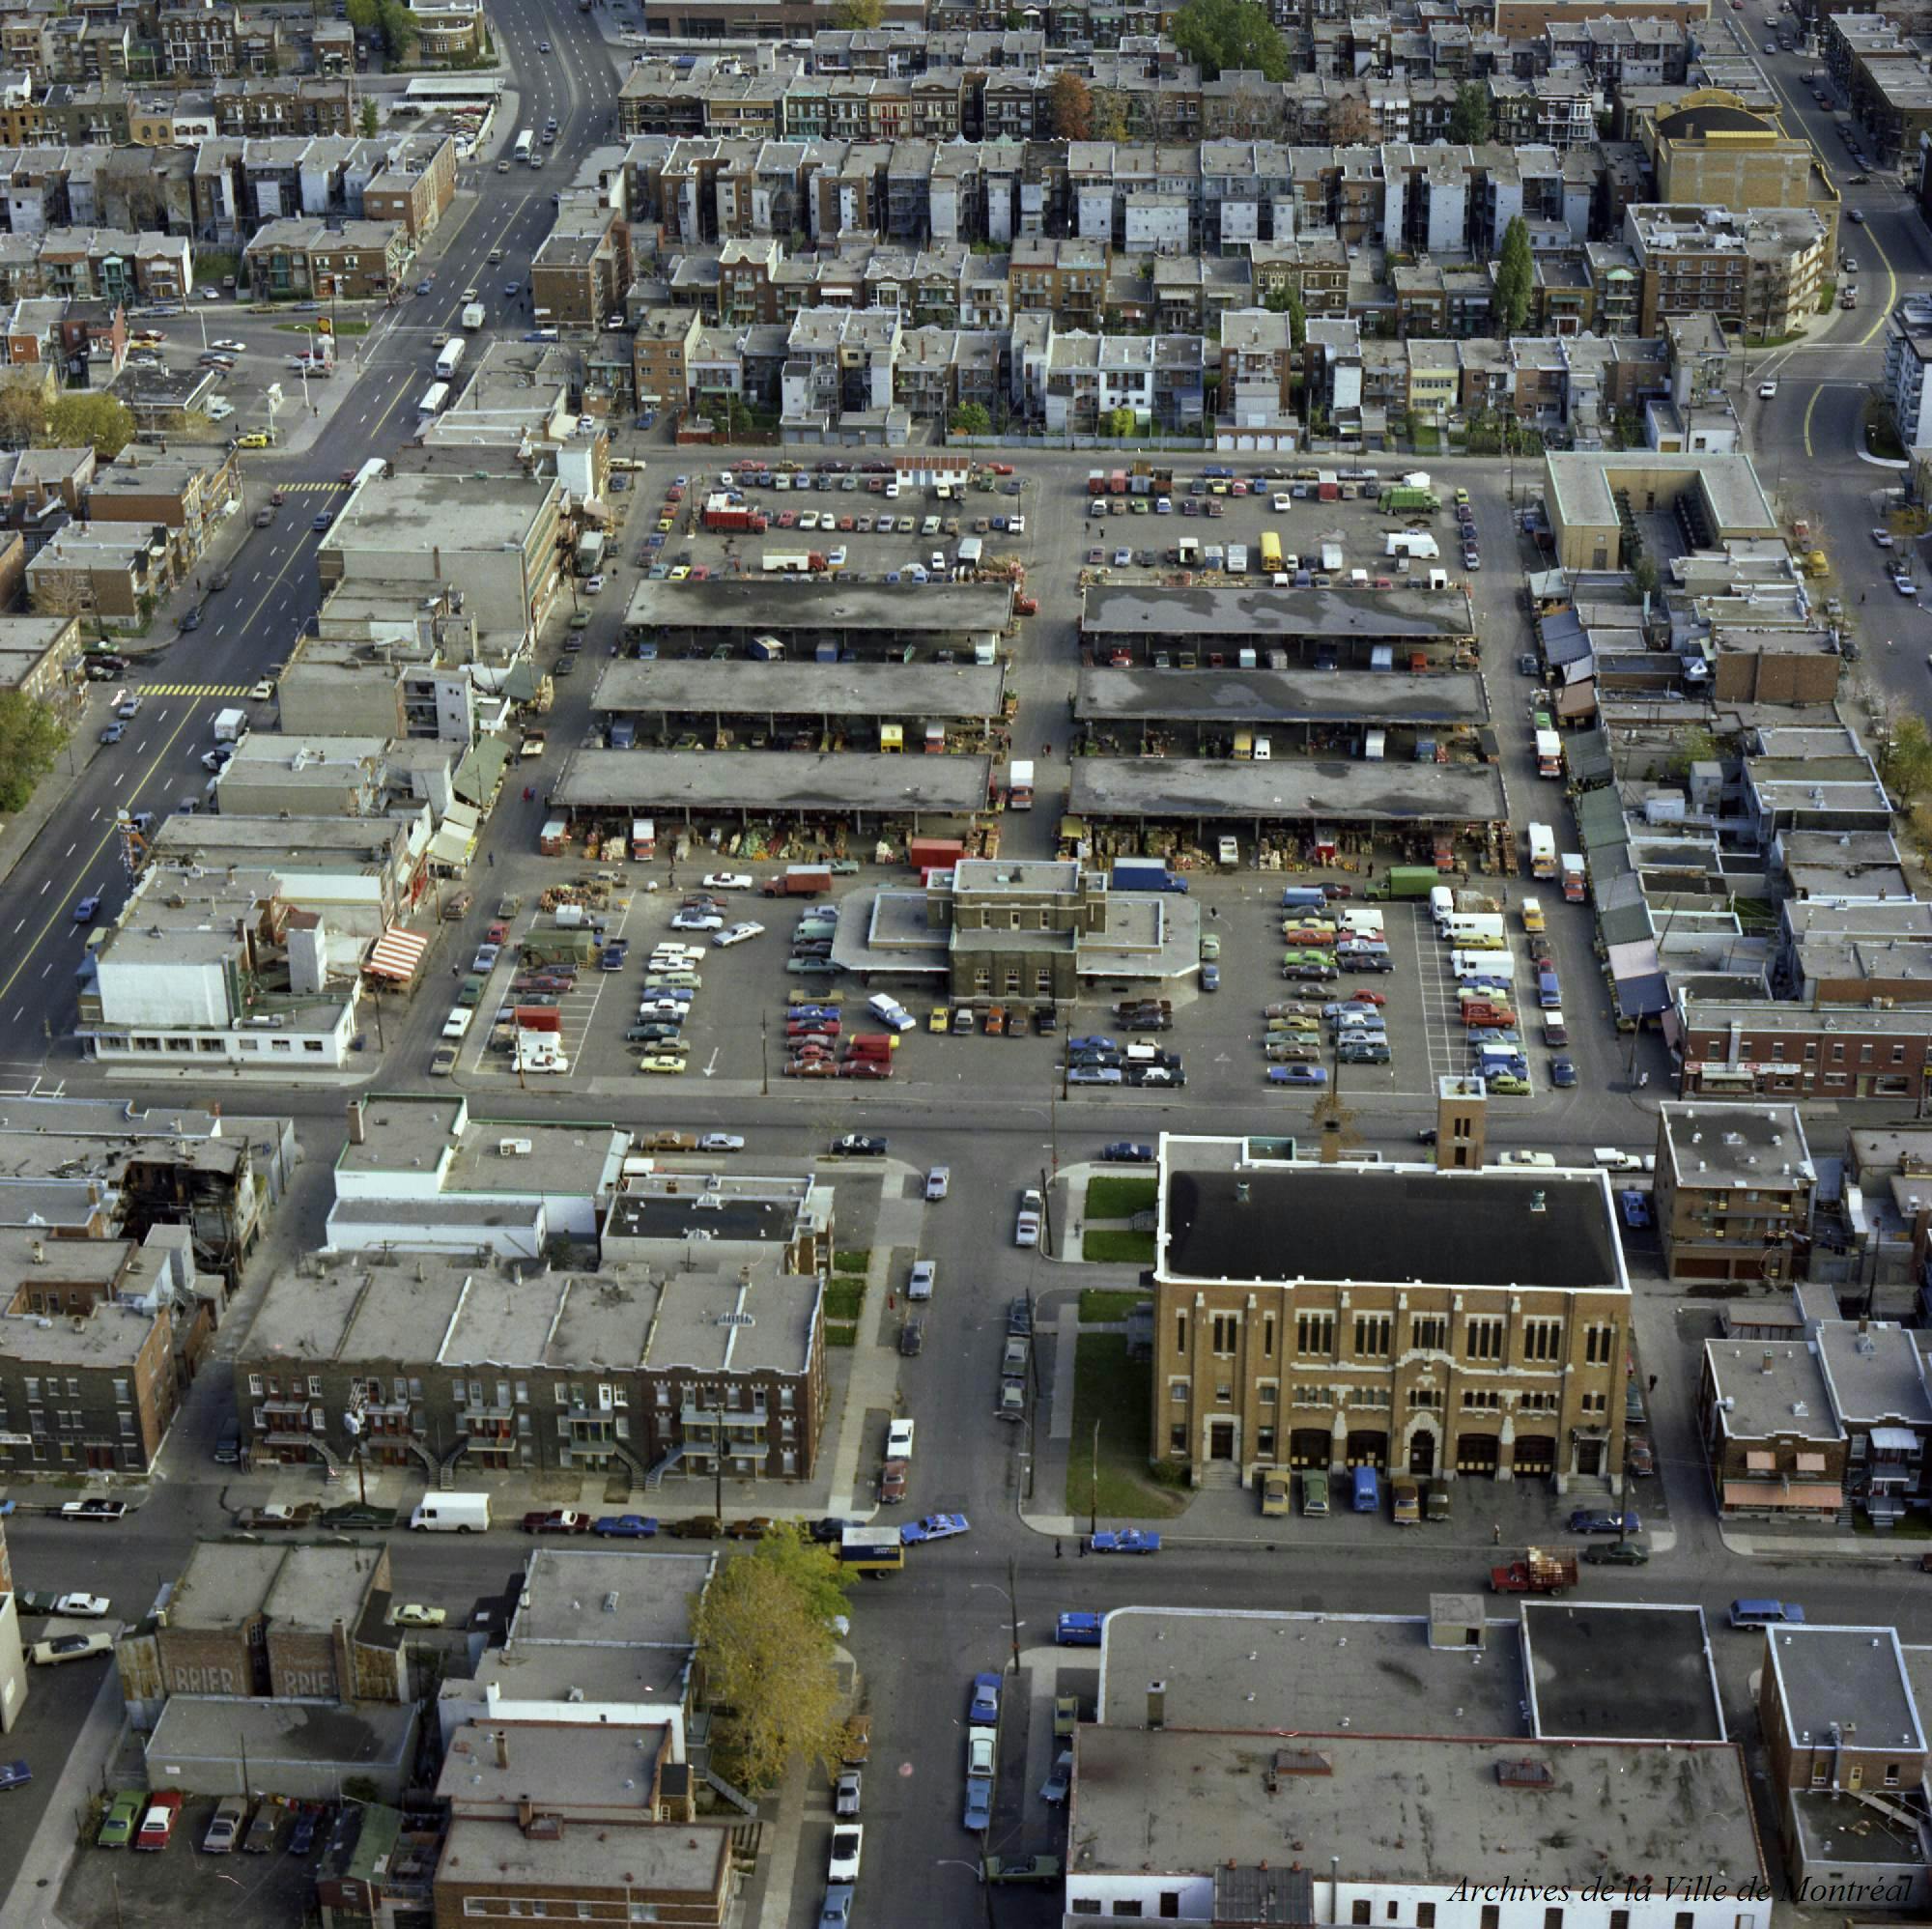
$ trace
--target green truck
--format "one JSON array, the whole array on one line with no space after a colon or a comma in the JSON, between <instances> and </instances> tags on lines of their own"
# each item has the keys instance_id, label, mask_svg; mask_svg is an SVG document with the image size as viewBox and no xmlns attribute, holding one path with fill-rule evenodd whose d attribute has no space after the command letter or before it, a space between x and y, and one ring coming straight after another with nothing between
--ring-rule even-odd
<instances>
[{"instance_id":1,"label":"green truck","mask_svg":"<svg viewBox=\"0 0 1932 1929\"><path fill-rule=\"evenodd\" d=\"M1379 507L1384 514L1435 513L1441 506L1439 496L1431 489L1398 485L1384 490L1379 498Z\"/></svg>"},{"instance_id":2,"label":"green truck","mask_svg":"<svg viewBox=\"0 0 1932 1929\"><path fill-rule=\"evenodd\" d=\"M1379 878L1370 881L1365 895L1372 900L1426 899L1432 889L1444 881L1433 866L1398 865L1389 867Z\"/></svg>"}]
</instances>

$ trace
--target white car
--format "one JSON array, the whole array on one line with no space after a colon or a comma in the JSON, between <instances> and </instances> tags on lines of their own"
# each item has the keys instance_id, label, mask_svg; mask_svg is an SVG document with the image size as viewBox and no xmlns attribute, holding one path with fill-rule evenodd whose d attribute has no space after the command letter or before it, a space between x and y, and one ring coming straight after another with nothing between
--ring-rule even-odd
<instances>
[{"instance_id":1,"label":"white car","mask_svg":"<svg viewBox=\"0 0 1932 1929\"><path fill-rule=\"evenodd\" d=\"M259 701L267 701L272 698L274 692L273 682L270 679L263 679L251 687L249 694L250 700Z\"/></svg>"},{"instance_id":2,"label":"white car","mask_svg":"<svg viewBox=\"0 0 1932 1929\"><path fill-rule=\"evenodd\" d=\"M754 879L748 874L722 871L706 874L701 880L703 887L710 890L742 891L753 889Z\"/></svg>"},{"instance_id":3,"label":"white car","mask_svg":"<svg viewBox=\"0 0 1932 1929\"><path fill-rule=\"evenodd\" d=\"M1775 396L1777 391L1778 383L1776 379L1771 379L1760 383L1757 391L1760 398L1769 399Z\"/></svg>"},{"instance_id":4,"label":"white car","mask_svg":"<svg viewBox=\"0 0 1932 1929\"><path fill-rule=\"evenodd\" d=\"M237 413L235 406L225 398L215 397L207 405L206 411L211 421L219 422L227 419Z\"/></svg>"},{"instance_id":5,"label":"white car","mask_svg":"<svg viewBox=\"0 0 1932 1929\"><path fill-rule=\"evenodd\" d=\"M112 1652L115 1638L107 1631L92 1631L87 1633L55 1636L34 1644L30 1650L30 1659L35 1665L54 1665Z\"/></svg>"},{"instance_id":6,"label":"white car","mask_svg":"<svg viewBox=\"0 0 1932 1929\"><path fill-rule=\"evenodd\" d=\"M831 1884L855 1884L859 1872L864 1831L864 1825L854 1822L835 1827L832 1836L827 1880Z\"/></svg>"},{"instance_id":7,"label":"white car","mask_svg":"<svg viewBox=\"0 0 1932 1929\"><path fill-rule=\"evenodd\" d=\"M1887 528L1876 527L1871 530L1872 541L1882 549L1890 549L1894 547L1894 538Z\"/></svg>"},{"instance_id":8,"label":"white car","mask_svg":"<svg viewBox=\"0 0 1932 1929\"><path fill-rule=\"evenodd\" d=\"M715 932L723 929L724 921L722 916L694 910L677 912L670 922L672 929Z\"/></svg>"},{"instance_id":9,"label":"white car","mask_svg":"<svg viewBox=\"0 0 1932 1929\"><path fill-rule=\"evenodd\" d=\"M393 1615L394 1625L402 1627L435 1628L444 1626L448 1614L444 1608L413 1603L409 1603L397 1607Z\"/></svg>"},{"instance_id":10,"label":"white car","mask_svg":"<svg viewBox=\"0 0 1932 1929\"><path fill-rule=\"evenodd\" d=\"M597 573L587 577L582 581L582 587L584 594L588 596L597 596L605 585L606 579L603 574Z\"/></svg>"},{"instance_id":11,"label":"white car","mask_svg":"<svg viewBox=\"0 0 1932 1929\"><path fill-rule=\"evenodd\" d=\"M441 1033L442 1037L449 1039L460 1039L466 1035L474 1016L472 1009L459 1007L452 1009L446 1017Z\"/></svg>"},{"instance_id":12,"label":"white car","mask_svg":"<svg viewBox=\"0 0 1932 1929\"><path fill-rule=\"evenodd\" d=\"M911 1461L913 1456L915 1422L908 1418L890 1421L884 1459Z\"/></svg>"},{"instance_id":13,"label":"white car","mask_svg":"<svg viewBox=\"0 0 1932 1929\"><path fill-rule=\"evenodd\" d=\"M1499 1163L1505 1166L1544 1168L1552 1168L1557 1164L1554 1155L1547 1151L1513 1149L1502 1153Z\"/></svg>"},{"instance_id":14,"label":"white car","mask_svg":"<svg viewBox=\"0 0 1932 1929\"><path fill-rule=\"evenodd\" d=\"M74 1593L58 1597L53 1611L55 1615L73 1618L103 1618L110 1610L110 1599L82 1593Z\"/></svg>"},{"instance_id":15,"label":"white car","mask_svg":"<svg viewBox=\"0 0 1932 1929\"><path fill-rule=\"evenodd\" d=\"M1272 496L1271 503L1272 509L1278 513L1288 512L1291 507L1291 497L1285 493L1277 493Z\"/></svg>"},{"instance_id":16,"label":"white car","mask_svg":"<svg viewBox=\"0 0 1932 1929\"><path fill-rule=\"evenodd\" d=\"M713 939L714 947L724 948L737 945L763 934L765 927L760 923L753 922L744 922L717 933Z\"/></svg>"},{"instance_id":17,"label":"white car","mask_svg":"<svg viewBox=\"0 0 1932 1929\"><path fill-rule=\"evenodd\" d=\"M1039 1240L1044 1200L1037 1189L1029 1188L1023 1192L1016 1220L1015 1242L1018 1247L1037 1247Z\"/></svg>"},{"instance_id":18,"label":"white car","mask_svg":"<svg viewBox=\"0 0 1932 1929\"><path fill-rule=\"evenodd\" d=\"M997 1745L997 1734L994 1728L980 1726L969 1728L967 1746L967 1775L990 1778L995 1774Z\"/></svg>"},{"instance_id":19,"label":"white car","mask_svg":"<svg viewBox=\"0 0 1932 1929\"><path fill-rule=\"evenodd\" d=\"M696 1149L702 1152L735 1152L743 1149L747 1141L740 1135L719 1132L713 1132L700 1135Z\"/></svg>"},{"instance_id":20,"label":"white car","mask_svg":"<svg viewBox=\"0 0 1932 1929\"><path fill-rule=\"evenodd\" d=\"M245 352L245 345L242 340L230 339L215 339L210 344L213 351L230 354L238 354Z\"/></svg>"}]
</instances>

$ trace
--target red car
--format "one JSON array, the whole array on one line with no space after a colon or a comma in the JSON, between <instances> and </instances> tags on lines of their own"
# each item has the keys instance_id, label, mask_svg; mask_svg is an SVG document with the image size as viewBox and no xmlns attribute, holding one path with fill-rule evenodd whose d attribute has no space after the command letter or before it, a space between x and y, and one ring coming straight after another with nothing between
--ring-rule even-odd
<instances>
[{"instance_id":1,"label":"red car","mask_svg":"<svg viewBox=\"0 0 1932 1929\"><path fill-rule=\"evenodd\" d=\"M996 475L1004 477L1011 476L1014 472L1013 465L1003 463L995 463L990 465L991 472Z\"/></svg>"},{"instance_id":2,"label":"red car","mask_svg":"<svg viewBox=\"0 0 1932 1929\"><path fill-rule=\"evenodd\" d=\"M786 1062L781 1074L787 1077L829 1078L837 1075L837 1068L829 1059L797 1059Z\"/></svg>"},{"instance_id":3,"label":"red car","mask_svg":"<svg viewBox=\"0 0 1932 1929\"><path fill-rule=\"evenodd\" d=\"M1386 998L1378 992L1363 989L1351 994L1350 1002L1379 1007L1386 1004Z\"/></svg>"},{"instance_id":4,"label":"red car","mask_svg":"<svg viewBox=\"0 0 1932 1929\"><path fill-rule=\"evenodd\" d=\"M878 1498L882 1505L902 1502L906 1496L910 1463L902 1460L884 1461L879 1478Z\"/></svg>"},{"instance_id":5,"label":"red car","mask_svg":"<svg viewBox=\"0 0 1932 1929\"><path fill-rule=\"evenodd\" d=\"M526 1513L523 1519L523 1529L527 1533L536 1534L549 1533L579 1534L588 1532L591 1525L590 1517L577 1510L559 1509Z\"/></svg>"},{"instance_id":6,"label":"red car","mask_svg":"<svg viewBox=\"0 0 1932 1929\"><path fill-rule=\"evenodd\" d=\"M844 1061L838 1068L838 1075L842 1078L874 1079L890 1079L893 1075L893 1067L890 1062L867 1058L857 1058Z\"/></svg>"},{"instance_id":7,"label":"red car","mask_svg":"<svg viewBox=\"0 0 1932 1929\"><path fill-rule=\"evenodd\" d=\"M1463 1006L1461 1013L1465 1029L1502 1029L1514 1026L1515 1014L1506 1008L1473 1001Z\"/></svg>"},{"instance_id":8,"label":"red car","mask_svg":"<svg viewBox=\"0 0 1932 1929\"><path fill-rule=\"evenodd\" d=\"M132 1845L135 1850L156 1851L165 1849L171 1838L172 1830L185 1799L180 1792L166 1791L155 1795L145 1812Z\"/></svg>"}]
</instances>

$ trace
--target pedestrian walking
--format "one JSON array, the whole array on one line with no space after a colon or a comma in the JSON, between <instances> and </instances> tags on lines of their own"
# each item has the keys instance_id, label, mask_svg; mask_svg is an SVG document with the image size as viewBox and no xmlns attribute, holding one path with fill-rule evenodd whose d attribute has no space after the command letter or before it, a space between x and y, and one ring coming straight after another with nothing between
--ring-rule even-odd
<instances>
[{"instance_id":1,"label":"pedestrian walking","mask_svg":"<svg viewBox=\"0 0 1932 1929\"><path fill-rule=\"evenodd\" d=\"M496 863L494 851L488 853L488 862L490 866L494 867Z\"/></svg>"},{"instance_id":2,"label":"pedestrian walking","mask_svg":"<svg viewBox=\"0 0 1932 1929\"><path fill-rule=\"evenodd\" d=\"M1500 1545L1502 1534L1502 1530L1499 1522L1494 1522L1492 1526L1492 1545Z\"/></svg>"},{"instance_id":3,"label":"pedestrian walking","mask_svg":"<svg viewBox=\"0 0 1932 1929\"><path fill-rule=\"evenodd\" d=\"M1055 1544L1055 1555L1056 1559L1063 1558L1064 1552L1062 1542L1060 1538L1056 1537Z\"/></svg>"},{"instance_id":4,"label":"pedestrian walking","mask_svg":"<svg viewBox=\"0 0 1932 1929\"><path fill-rule=\"evenodd\" d=\"M1653 1372L1648 1377L1648 1390L1652 1395L1656 1391L1659 1381L1659 1376Z\"/></svg>"}]
</instances>

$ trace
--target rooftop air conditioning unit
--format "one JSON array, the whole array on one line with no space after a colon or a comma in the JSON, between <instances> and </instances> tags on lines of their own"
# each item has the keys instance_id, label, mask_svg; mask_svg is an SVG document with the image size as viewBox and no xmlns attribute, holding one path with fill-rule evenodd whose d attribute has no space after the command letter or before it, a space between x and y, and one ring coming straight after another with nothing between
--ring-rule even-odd
<instances>
[{"instance_id":1,"label":"rooftop air conditioning unit","mask_svg":"<svg viewBox=\"0 0 1932 1929\"><path fill-rule=\"evenodd\" d=\"M533 1141L524 1138L500 1139L497 1148L499 1156L510 1157L524 1157L530 1156L533 1150Z\"/></svg>"}]
</instances>

